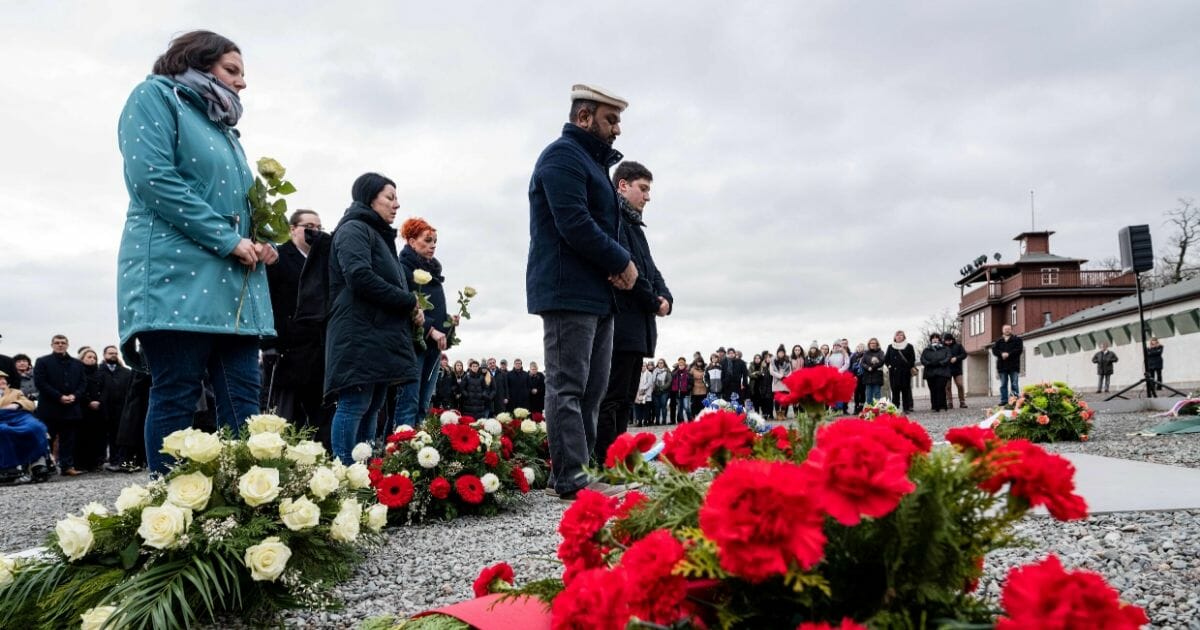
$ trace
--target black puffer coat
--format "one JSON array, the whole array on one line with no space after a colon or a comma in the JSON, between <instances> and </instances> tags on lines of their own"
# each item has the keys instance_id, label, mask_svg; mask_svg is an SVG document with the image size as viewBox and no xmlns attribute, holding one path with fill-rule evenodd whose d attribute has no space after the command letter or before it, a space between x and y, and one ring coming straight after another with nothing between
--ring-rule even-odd
<instances>
[{"instance_id":1,"label":"black puffer coat","mask_svg":"<svg viewBox=\"0 0 1200 630\"><path fill-rule=\"evenodd\" d=\"M491 404L495 394L494 382L486 372L482 370L474 373L468 370L459 381L459 392L461 396L461 412L466 415L474 416L478 419L490 416Z\"/></svg>"},{"instance_id":2,"label":"black puffer coat","mask_svg":"<svg viewBox=\"0 0 1200 630\"><path fill-rule=\"evenodd\" d=\"M927 346L922 352L920 360L925 369L923 374L927 380L933 377L942 377L947 378L951 376L949 360L950 356L950 352L946 347L939 344Z\"/></svg>"},{"instance_id":3,"label":"black puffer coat","mask_svg":"<svg viewBox=\"0 0 1200 630\"><path fill-rule=\"evenodd\" d=\"M327 397L347 387L379 384L407 383L416 379L417 368L413 344L411 315L416 304L416 297L410 292L398 261L395 243L397 232L369 207L357 202L348 208L333 235L329 265L329 318L326 331L325 392Z\"/></svg>"}]
</instances>

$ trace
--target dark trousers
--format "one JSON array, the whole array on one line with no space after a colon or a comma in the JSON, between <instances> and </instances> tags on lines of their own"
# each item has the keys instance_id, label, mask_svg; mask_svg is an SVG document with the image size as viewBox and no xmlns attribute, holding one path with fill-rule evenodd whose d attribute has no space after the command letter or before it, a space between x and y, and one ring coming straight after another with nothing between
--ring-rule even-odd
<instances>
[{"instance_id":1,"label":"dark trousers","mask_svg":"<svg viewBox=\"0 0 1200 630\"><path fill-rule=\"evenodd\" d=\"M634 403L638 389L643 358L640 353L614 352L612 357L611 368L606 392L600 406L593 457L597 461L603 463L609 448L618 436L626 432L632 418Z\"/></svg>"},{"instance_id":2,"label":"dark trousers","mask_svg":"<svg viewBox=\"0 0 1200 630\"><path fill-rule=\"evenodd\" d=\"M1150 397L1157 397L1157 392L1162 390L1162 371L1161 367L1156 369L1150 369L1148 373L1149 377L1155 382L1152 386L1148 388Z\"/></svg>"},{"instance_id":3,"label":"dark trousers","mask_svg":"<svg viewBox=\"0 0 1200 630\"><path fill-rule=\"evenodd\" d=\"M1098 377L1098 381L1097 392L1109 392L1109 385L1111 377L1111 374L1099 374Z\"/></svg>"},{"instance_id":4,"label":"dark trousers","mask_svg":"<svg viewBox=\"0 0 1200 630\"><path fill-rule=\"evenodd\" d=\"M866 398L866 385L864 379L858 376L854 396L855 414L861 412Z\"/></svg>"},{"instance_id":5,"label":"dark trousers","mask_svg":"<svg viewBox=\"0 0 1200 630\"><path fill-rule=\"evenodd\" d=\"M47 425L51 443L57 446L57 458L60 470L64 470L75 467L76 439L81 419L51 419L42 421Z\"/></svg>"},{"instance_id":6,"label":"dark trousers","mask_svg":"<svg viewBox=\"0 0 1200 630\"><path fill-rule=\"evenodd\" d=\"M914 407L911 383L912 377L910 372L906 370L890 370L889 375L891 394L891 402L899 407L905 412L911 411Z\"/></svg>"},{"instance_id":7,"label":"dark trousers","mask_svg":"<svg viewBox=\"0 0 1200 630\"><path fill-rule=\"evenodd\" d=\"M691 397L691 418L695 418L704 408L704 401L707 395L701 395L693 394Z\"/></svg>"},{"instance_id":8,"label":"dark trousers","mask_svg":"<svg viewBox=\"0 0 1200 630\"><path fill-rule=\"evenodd\" d=\"M948 380L948 376L932 375L927 377L931 397L932 409L936 411L948 409L946 393Z\"/></svg>"}]
</instances>

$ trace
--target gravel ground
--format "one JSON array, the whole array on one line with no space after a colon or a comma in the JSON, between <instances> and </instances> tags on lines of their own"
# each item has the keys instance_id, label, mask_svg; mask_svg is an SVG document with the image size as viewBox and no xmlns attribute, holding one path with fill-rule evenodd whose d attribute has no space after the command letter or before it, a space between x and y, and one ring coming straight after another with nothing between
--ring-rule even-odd
<instances>
[{"instance_id":1,"label":"gravel ground","mask_svg":"<svg viewBox=\"0 0 1200 630\"><path fill-rule=\"evenodd\" d=\"M557 542L556 527L565 505L536 491L513 510L493 518L464 518L459 521L388 530L385 544L360 567L351 581L336 589L346 608L335 612L298 611L283 618L288 627L349 628L364 619L381 614L407 615L471 597L471 583L481 567L503 560L512 563L520 582L556 570L552 559ZM1036 547L998 550L987 558L987 575L981 585L982 592L997 598L1001 581L1010 568L1056 552L1068 567L1083 567L1101 572L1121 593L1123 598L1146 608L1154 628L1200 630L1200 516L1200 510L1097 515L1083 522L1061 523L1042 516L1029 516L1020 526L1019 533ZM63 513L94 499L111 504L123 486L144 476L103 473L72 479L57 477L49 484L0 488L0 512L6 515L4 528L0 529L0 550L13 551L39 544ZM1070 451L1200 468L1200 435L1132 439L1127 434L1162 422L1146 413L1099 414L1091 442L1050 445L1051 450ZM969 400L974 408L937 414L922 410L912 415L938 441L948 428L980 421L990 400Z\"/></svg>"}]
</instances>

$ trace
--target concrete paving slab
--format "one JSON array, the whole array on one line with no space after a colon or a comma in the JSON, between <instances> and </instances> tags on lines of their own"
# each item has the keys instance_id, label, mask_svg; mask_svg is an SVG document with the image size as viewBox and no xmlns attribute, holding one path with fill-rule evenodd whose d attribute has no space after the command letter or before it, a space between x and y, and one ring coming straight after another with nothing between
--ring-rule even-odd
<instances>
[{"instance_id":1,"label":"concrete paving slab","mask_svg":"<svg viewBox=\"0 0 1200 630\"><path fill-rule=\"evenodd\" d=\"M1090 513L1096 513L1200 509L1200 469L1187 468L1076 453L1063 453L1076 467L1076 492L1086 499ZM1038 513L1046 513L1039 508Z\"/></svg>"}]
</instances>

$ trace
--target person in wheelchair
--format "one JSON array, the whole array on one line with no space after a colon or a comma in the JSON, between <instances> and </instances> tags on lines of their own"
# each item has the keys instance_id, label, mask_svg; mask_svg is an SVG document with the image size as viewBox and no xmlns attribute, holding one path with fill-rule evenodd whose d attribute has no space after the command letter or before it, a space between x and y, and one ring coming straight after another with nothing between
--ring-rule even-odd
<instances>
[{"instance_id":1,"label":"person in wheelchair","mask_svg":"<svg viewBox=\"0 0 1200 630\"><path fill-rule=\"evenodd\" d=\"M19 390L8 386L8 374L0 370L0 483L25 483L31 481L44 481L49 478L54 465L51 457L46 426L31 413L36 405Z\"/></svg>"}]
</instances>

